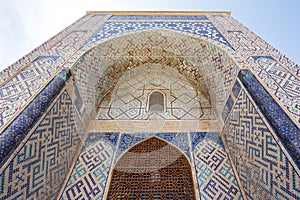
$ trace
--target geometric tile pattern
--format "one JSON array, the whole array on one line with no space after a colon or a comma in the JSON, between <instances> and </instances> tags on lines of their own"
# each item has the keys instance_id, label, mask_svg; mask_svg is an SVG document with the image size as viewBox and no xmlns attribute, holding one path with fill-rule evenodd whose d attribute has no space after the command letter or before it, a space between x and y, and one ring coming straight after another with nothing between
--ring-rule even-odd
<instances>
[{"instance_id":1,"label":"geometric tile pattern","mask_svg":"<svg viewBox=\"0 0 300 200\"><path fill-rule=\"evenodd\" d=\"M118 137L118 133L89 133L87 137L85 142L72 173L69 178L68 182L60 199L62 200L85 199L102 199L110 169L112 159L114 154L114 150Z\"/></svg>"},{"instance_id":2,"label":"geometric tile pattern","mask_svg":"<svg viewBox=\"0 0 300 200\"><path fill-rule=\"evenodd\" d=\"M178 120L183 119L215 119L209 100L207 99L188 82L184 76L180 74L170 67L156 64L145 64L134 69L127 71L120 79L112 92L106 95L101 102L98 113L98 119L105 119L126 120L130 119L134 120L145 119L174 119ZM147 110L149 101L148 97L151 92L156 90L161 91L165 94L165 111L161 112L151 112Z\"/></svg>"},{"instance_id":3,"label":"geometric tile pattern","mask_svg":"<svg viewBox=\"0 0 300 200\"><path fill-rule=\"evenodd\" d=\"M55 199L57 194L61 187L78 147L83 131L78 122L78 117L76 114L69 95L65 90L58 99L36 129L32 131L25 141L25 143L11 158L1 169L0 182L0 199Z\"/></svg>"},{"instance_id":4,"label":"geometric tile pattern","mask_svg":"<svg viewBox=\"0 0 300 200\"><path fill-rule=\"evenodd\" d=\"M156 137L165 141L168 142L173 145L184 153L186 157L190 158L190 149L189 151L190 146L187 133L122 133L120 137L120 141L116 154L115 161L113 162L116 162L121 155L131 147L139 142L146 139L150 137L156 136Z\"/></svg>"},{"instance_id":5,"label":"geometric tile pattern","mask_svg":"<svg viewBox=\"0 0 300 200\"><path fill-rule=\"evenodd\" d=\"M188 159L177 149L166 142L161 140L156 137L152 137L132 147L119 159L112 172L112 176L107 199L177 199L195 199L195 193L194 189L190 163Z\"/></svg>"},{"instance_id":6,"label":"geometric tile pattern","mask_svg":"<svg viewBox=\"0 0 300 200\"><path fill-rule=\"evenodd\" d=\"M16 76L9 80L8 82L1 86L0 91L0 127L4 125L8 120L12 118L17 111L22 107L24 107L24 103L28 101L34 92L39 89L48 78L56 72L56 68L52 67L56 61L60 57L56 56L44 56L37 59L23 71Z\"/></svg>"},{"instance_id":7,"label":"geometric tile pattern","mask_svg":"<svg viewBox=\"0 0 300 200\"><path fill-rule=\"evenodd\" d=\"M195 22L168 22L167 30L174 30L190 34L199 29L201 33L196 36L204 35L203 37L209 38L211 37L217 39L217 37L225 38L224 41L229 41L236 51L233 55L241 67L247 67L251 66L254 71L259 72L264 68L251 57L258 55L266 55L271 54L274 61L276 60L277 64L280 65L279 69L285 68L295 76L299 77L300 67L291 63L287 58L239 23L232 18L225 15L207 15L202 20L207 20L211 22ZM68 59L76 49L81 48L81 42L87 39L93 30L98 30L102 23L101 19L108 19L109 15L89 14L63 31L56 36L39 47L8 69L3 71L1 74L2 80L4 80L11 76L18 70L25 67L26 65L30 66L34 60L43 55L56 56L60 56L61 62ZM298 104L297 99L288 97L289 101L284 101L281 95L285 95L285 87L281 86L278 90L277 98L283 103L295 118L295 120L299 123L297 106ZM120 22L121 24L122 34L131 31L131 26L142 26L141 24L145 25L146 27L132 28L136 30L146 30L148 22L132 22L127 24L127 22ZM140 19L145 20L157 20L157 18L164 18L172 20L186 20L184 19L194 20L196 19L191 19L198 16L171 17L163 16L152 17L150 16L139 16L135 19L130 20L136 20ZM267 77L270 72L263 72L260 77L264 77L265 78L264 82L269 83L267 82L277 83ZM288 83L288 87L295 91L296 85ZM151 27L161 27L159 23L154 26L154 22L149 22ZM205 36L205 31L203 32L205 25L208 31L208 35ZM112 21L105 26L113 26L114 22ZM178 24L178 27L172 28L173 23ZM239 61L242 60L236 55L240 55L243 57L243 61ZM20 103L16 101L16 104L24 104L25 100ZM123 16L119 16L117 20L122 20ZM200 27L193 27L192 23L196 24ZM290 77L291 81L296 80L295 77ZM108 33L105 35L112 35L117 33ZM200 19L205 16L199 15ZM265 84L268 86L274 84Z\"/></svg>"},{"instance_id":8,"label":"geometric tile pattern","mask_svg":"<svg viewBox=\"0 0 300 200\"><path fill-rule=\"evenodd\" d=\"M73 66L89 47L100 43L99 48L89 51L85 58L79 60L80 69L74 71L78 93L81 97L76 102L81 113L93 113L99 96L99 78L110 84L110 77L106 77L106 70L116 62L127 63L134 62L135 50L148 49L153 52L153 46L162 49L171 54L185 59L181 66L185 67L184 63L189 63L201 73L210 91L211 99L211 104L218 116L222 113L223 120L227 119L224 133L239 175L249 198L258 198L299 199L299 171L293 162L289 162L289 157L277 137L285 144L292 156L297 157L299 144L298 129L288 128L290 123L286 118L291 118L296 128L300 125L299 108L299 88L300 66L293 63L285 56L264 41L234 19L226 15L207 15L202 19L195 19L204 21L184 21L178 22L174 20L192 20L193 16L185 17L165 17L161 16L151 17L139 16L135 18L121 16L114 19L122 22L109 21L101 27L104 22L111 15L88 14L60 33L24 57L7 69L0 73L0 126L2 131L8 123L12 122L9 128L19 131L25 129L20 126L13 126L14 118L18 116L18 122L28 117L21 112L54 77L63 67L68 68ZM54 198L67 171L71 158L65 158L74 155L72 147L62 150L48 141L50 146L39 146L46 142L39 137L54 137L53 131L58 134L62 134L61 130L70 128L72 135L82 131L76 128L80 120L75 120L67 126L63 126L69 118L78 118L70 101L59 100L63 109L70 110L71 114L54 112L61 109L57 103L43 121L46 125L40 126L26 139L27 143L18 149L12 157L1 170L0 181L0 198L36 198L45 199ZM253 97L257 105L254 105L244 92L239 93L239 87L232 86L238 71L238 67L242 69L249 68L257 78L253 83L245 78L240 78ZM146 135L140 134L135 137L130 134L121 135L133 137L132 144L150 136L157 136L158 132ZM66 131L66 135L56 138L59 144L68 144L70 140L64 138L71 132ZM159 22L129 22L125 20L163 20ZM33 148L40 148L44 155L34 155ZM61 120L53 127L45 122L50 121ZM257 112L257 108L266 113L267 120ZM166 141L171 140L174 133L164 135ZM155 61L155 55L149 56L145 54L145 58ZM26 129L31 126L31 122L24 120ZM293 145L289 145L282 136L286 136ZM21 138L13 137L16 145ZM122 141L123 148L128 147L125 140ZM179 141L176 135L176 145L182 145ZM1 153L7 147L1 144ZM270 93L267 99L261 94ZM269 122L275 132L267 127ZM102 42L114 37L114 41ZM180 149L186 153L186 149L181 146ZM234 105L237 95L239 101ZM260 87L255 82L261 82ZM68 116L63 121L62 116ZM115 74L121 72L116 69ZM189 143L182 143L188 147ZM276 108L283 107L282 111ZM234 111L229 114L232 107ZM123 34L128 36L118 37ZM296 159L296 165L300 161ZM186 137L183 141L188 141Z\"/></svg>"},{"instance_id":9,"label":"geometric tile pattern","mask_svg":"<svg viewBox=\"0 0 300 200\"><path fill-rule=\"evenodd\" d=\"M227 117L231 110L234 104L234 101L232 97L230 96L229 96L224 107L222 114L222 118L225 123Z\"/></svg>"},{"instance_id":10,"label":"geometric tile pattern","mask_svg":"<svg viewBox=\"0 0 300 200\"><path fill-rule=\"evenodd\" d=\"M258 36L256 35L233 18L225 16L207 16L213 24L230 43L235 50L236 54L243 58L243 61L239 62L239 67L251 69L254 74L263 83L268 92L272 94L278 103L287 110L286 112L290 115L297 124L300 125L300 111L299 106L300 104L299 95L300 65L295 64L284 55L270 45ZM238 60L238 56L234 57Z\"/></svg>"},{"instance_id":11,"label":"geometric tile pattern","mask_svg":"<svg viewBox=\"0 0 300 200\"><path fill-rule=\"evenodd\" d=\"M184 72L198 70L203 77L211 94L213 107L220 113L228 97L228 90L232 85L238 72L237 66L225 52L211 43L188 36L162 30L152 30L116 38L100 44L83 56L73 68L72 71L74 75L77 86L88 113L93 113L94 106L98 100L94 97L99 97L102 92L109 91L110 87L114 85L118 80L114 80L115 77L119 77L128 70L127 66L135 66L140 64L151 63L166 64L170 65L178 63L178 68ZM162 48L164 52L156 50Z\"/></svg>"},{"instance_id":12,"label":"geometric tile pattern","mask_svg":"<svg viewBox=\"0 0 300 200\"><path fill-rule=\"evenodd\" d=\"M134 15L125 15L119 16L121 15L110 16L109 20L145 20L181 20L207 20L207 18L205 15L185 16L170 16L166 15L156 16L152 16Z\"/></svg>"},{"instance_id":13,"label":"geometric tile pattern","mask_svg":"<svg viewBox=\"0 0 300 200\"><path fill-rule=\"evenodd\" d=\"M220 139L212 134L202 133L191 133L192 138L194 138L193 141L200 135L201 140L193 146L193 154L195 165L197 177L198 185L200 191L200 195L201 199L243 199L233 171L228 157ZM201 134L205 135L201 137Z\"/></svg>"},{"instance_id":14,"label":"geometric tile pattern","mask_svg":"<svg viewBox=\"0 0 300 200\"><path fill-rule=\"evenodd\" d=\"M98 24L99 19L104 18L104 16L98 15L96 16L87 14L78 20L68 27L63 30L53 37L20 59L7 68L0 72L0 82L2 82L14 76L20 71L25 68L26 68L39 57L42 56L46 55L53 56L57 56L55 52L55 49L56 45L61 44L62 41L67 40L69 39L68 35L72 35L72 31L77 30L88 30L88 32L90 28L92 33L93 31L94 26ZM77 39L76 44L74 42L73 45L82 45L79 43L81 43L78 39L74 38L76 41ZM70 56L66 54L65 53L64 57L66 59L68 58L66 56ZM89 37L90 33L85 35ZM69 46L71 42L71 40L70 39L69 42Z\"/></svg>"},{"instance_id":15,"label":"geometric tile pattern","mask_svg":"<svg viewBox=\"0 0 300 200\"><path fill-rule=\"evenodd\" d=\"M220 32L230 43L236 52L239 56L243 57L244 61L239 64L247 68L251 68L254 70L261 70L256 65L252 65L254 60L249 59L250 57L260 55L264 56L266 55L271 56L280 63L281 63L283 67L287 69L293 74L299 77L300 75L300 66L293 62L286 56L273 47L249 29L235 19L229 16L223 15L206 15L210 21ZM234 58L238 59L238 56Z\"/></svg>"},{"instance_id":16,"label":"geometric tile pattern","mask_svg":"<svg viewBox=\"0 0 300 200\"><path fill-rule=\"evenodd\" d=\"M7 160L17 146L27 134L35 123L36 123L46 110L51 104L54 98L60 93L66 82L69 79L70 75L69 71L63 70L57 75L51 81L30 103L9 125L2 133L0 136L0 167Z\"/></svg>"},{"instance_id":17,"label":"geometric tile pattern","mask_svg":"<svg viewBox=\"0 0 300 200\"><path fill-rule=\"evenodd\" d=\"M237 98L239 94L239 93L241 90L241 86L238 80L236 80L232 88L232 92L235 98Z\"/></svg>"},{"instance_id":18,"label":"geometric tile pattern","mask_svg":"<svg viewBox=\"0 0 300 200\"><path fill-rule=\"evenodd\" d=\"M57 73L62 70L65 61L69 59L88 39L103 22L102 20L110 16L105 16L97 15L99 16L88 15L72 25L70 27L39 47L19 61L1 73L0 77L1 81L0 88L0 129L5 124L18 115L24 108L37 94L42 88L46 86L48 82L52 80Z\"/></svg>"},{"instance_id":19,"label":"geometric tile pattern","mask_svg":"<svg viewBox=\"0 0 300 200\"><path fill-rule=\"evenodd\" d=\"M252 57L260 68L260 71L255 72L262 80L264 82L268 83L267 87L276 97L279 102L284 105L284 106L293 116L297 121L300 125L300 78L293 75L273 58L270 56L252 56Z\"/></svg>"},{"instance_id":20,"label":"geometric tile pattern","mask_svg":"<svg viewBox=\"0 0 300 200\"><path fill-rule=\"evenodd\" d=\"M244 90L242 90L223 130L223 134L225 138L236 169L248 198L253 199L300 199L300 182L299 169L292 163L290 161L285 150L281 148L272 129L269 129L263 116L259 114L253 103Z\"/></svg>"},{"instance_id":21,"label":"geometric tile pattern","mask_svg":"<svg viewBox=\"0 0 300 200\"><path fill-rule=\"evenodd\" d=\"M240 72L238 76L256 103L260 110L264 110L264 115L268 121L268 122L272 127L284 146L285 146L294 160L300 169L300 137L299 139L300 132L300 128L296 126L296 125L286 114L283 110L278 104L271 96L261 84L249 70L245 69Z\"/></svg>"},{"instance_id":22,"label":"geometric tile pattern","mask_svg":"<svg viewBox=\"0 0 300 200\"><path fill-rule=\"evenodd\" d=\"M237 78L232 88L226 103L222 112L222 118L224 122L225 122L228 115L232 109L234 102L238 95L241 90L241 85L238 80Z\"/></svg>"},{"instance_id":23,"label":"geometric tile pattern","mask_svg":"<svg viewBox=\"0 0 300 200\"><path fill-rule=\"evenodd\" d=\"M100 40L109 38L112 36L118 35L122 33L127 33L134 32L151 29L164 29L177 31L182 33L186 33L197 36L201 36L223 44L227 46L231 47L229 43L226 40L213 25L209 22L106 22L98 31L85 45L96 42Z\"/></svg>"},{"instance_id":24,"label":"geometric tile pattern","mask_svg":"<svg viewBox=\"0 0 300 200\"><path fill-rule=\"evenodd\" d=\"M204 139L215 142L223 147L223 143L219 132L190 132L190 135L192 147L194 149L197 144Z\"/></svg>"}]
</instances>

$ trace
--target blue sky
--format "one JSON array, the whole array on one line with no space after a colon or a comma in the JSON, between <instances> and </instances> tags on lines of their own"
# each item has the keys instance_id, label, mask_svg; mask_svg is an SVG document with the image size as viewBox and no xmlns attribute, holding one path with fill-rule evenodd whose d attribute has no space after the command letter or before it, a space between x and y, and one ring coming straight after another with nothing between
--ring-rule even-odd
<instances>
[{"instance_id":1,"label":"blue sky","mask_svg":"<svg viewBox=\"0 0 300 200\"><path fill-rule=\"evenodd\" d=\"M92 10L176 10L221 11L232 11L232 16L288 57L297 64L300 64L300 18L299 14L300 4L300 0L199 0L153 0L149 1L133 0L33 0L1 0L0 5L0 70L4 69L56 34L79 18L85 15L85 11Z\"/></svg>"}]
</instances>

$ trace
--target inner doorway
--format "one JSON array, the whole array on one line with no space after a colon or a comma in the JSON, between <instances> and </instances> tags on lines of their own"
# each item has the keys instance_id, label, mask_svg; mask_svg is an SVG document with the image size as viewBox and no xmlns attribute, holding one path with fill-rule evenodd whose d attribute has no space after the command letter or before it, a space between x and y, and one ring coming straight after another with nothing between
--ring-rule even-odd
<instances>
[{"instance_id":1,"label":"inner doorway","mask_svg":"<svg viewBox=\"0 0 300 200\"><path fill-rule=\"evenodd\" d=\"M134 146L130 149L120 158L112 172L112 179L110 185L107 199L111 199L115 200L120 199L173 199L195 199L195 195L192 178L191 167L188 160L184 154L174 147L166 142L156 137L152 137Z\"/></svg>"}]
</instances>

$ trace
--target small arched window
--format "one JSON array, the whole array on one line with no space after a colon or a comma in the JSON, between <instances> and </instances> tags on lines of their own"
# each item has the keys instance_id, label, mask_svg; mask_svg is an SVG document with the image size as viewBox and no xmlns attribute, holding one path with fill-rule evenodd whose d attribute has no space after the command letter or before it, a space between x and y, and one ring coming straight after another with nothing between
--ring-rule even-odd
<instances>
[{"instance_id":1,"label":"small arched window","mask_svg":"<svg viewBox=\"0 0 300 200\"><path fill-rule=\"evenodd\" d=\"M150 93L148 100L148 111L153 112L161 112L165 111L165 95L160 91L154 91Z\"/></svg>"}]
</instances>

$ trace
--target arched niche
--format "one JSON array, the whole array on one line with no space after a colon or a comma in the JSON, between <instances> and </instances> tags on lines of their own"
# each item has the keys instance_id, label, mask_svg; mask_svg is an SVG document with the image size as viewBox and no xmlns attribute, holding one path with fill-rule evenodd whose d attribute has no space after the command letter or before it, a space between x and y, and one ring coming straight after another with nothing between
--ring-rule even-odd
<instances>
[{"instance_id":1,"label":"arched niche","mask_svg":"<svg viewBox=\"0 0 300 200\"><path fill-rule=\"evenodd\" d=\"M150 112L162 112L166 111L166 99L165 95L162 91L158 90L154 90L150 92L148 96L148 100L147 111Z\"/></svg>"},{"instance_id":2,"label":"arched niche","mask_svg":"<svg viewBox=\"0 0 300 200\"><path fill-rule=\"evenodd\" d=\"M111 180L108 192L107 199L195 199L195 194L191 168L189 161L181 151L164 141L156 137L152 137L135 145L120 157L112 172Z\"/></svg>"},{"instance_id":3,"label":"arched niche","mask_svg":"<svg viewBox=\"0 0 300 200\"><path fill-rule=\"evenodd\" d=\"M154 63L167 65L174 68L184 75L193 85L210 98L215 113L219 119L229 94L229 91L233 85L239 70L227 49L225 50L220 45L210 41L175 32L163 30L154 30L156 29L117 37L98 44L85 53L71 69L74 76L77 87L88 114L94 119L96 112L96 108L102 98L112 90L122 75L127 71L146 63ZM204 91L200 90L207 87L208 95Z\"/></svg>"},{"instance_id":4,"label":"arched niche","mask_svg":"<svg viewBox=\"0 0 300 200\"><path fill-rule=\"evenodd\" d=\"M209 95L204 95L209 93L204 81L199 78L199 82L203 81L203 87L201 87L201 91L194 85L183 75L175 69L165 65L153 63L148 63L136 67L125 72L119 80L113 90L106 94L99 103L96 119L117 120L143 120L154 119L177 120L184 120L215 119L215 117L210 100Z\"/></svg>"}]
</instances>

